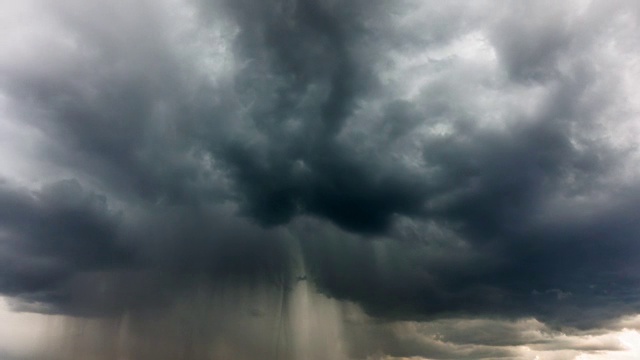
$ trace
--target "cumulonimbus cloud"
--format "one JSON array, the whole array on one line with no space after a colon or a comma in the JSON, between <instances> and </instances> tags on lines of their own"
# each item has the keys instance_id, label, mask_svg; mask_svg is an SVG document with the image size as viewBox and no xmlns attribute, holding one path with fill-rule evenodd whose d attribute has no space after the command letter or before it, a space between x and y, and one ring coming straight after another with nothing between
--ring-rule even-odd
<instances>
[{"instance_id":1,"label":"cumulonimbus cloud","mask_svg":"<svg viewBox=\"0 0 640 360\"><path fill-rule=\"evenodd\" d=\"M329 296L358 303L371 315L384 319L420 320L451 316L534 317L559 326L596 327L613 318L638 312L638 185L636 124L640 104L634 101L637 48L638 8L633 2L544 4L525 2L521 4L353 1L185 1L90 3L72 1L33 1L5 7L20 19L1 40L9 51L0 56L0 88L4 134L24 134L24 142L5 136L0 197L0 292L21 299L27 308L72 314L111 314L167 301L161 289L187 289L195 277L211 283L261 283L293 288L300 276ZM120 299L107 305L101 298Z\"/></svg>"}]
</instances>

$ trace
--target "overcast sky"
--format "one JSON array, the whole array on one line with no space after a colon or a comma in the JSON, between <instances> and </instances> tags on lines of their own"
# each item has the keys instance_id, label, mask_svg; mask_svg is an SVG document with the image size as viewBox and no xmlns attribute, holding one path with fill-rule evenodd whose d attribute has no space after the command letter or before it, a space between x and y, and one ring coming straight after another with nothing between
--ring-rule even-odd
<instances>
[{"instance_id":1,"label":"overcast sky","mask_svg":"<svg viewBox=\"0 0 640 360\"><path fill-rule=\"evenodd\" d=\"M640 258L640 3L634 0L553 1L319 0L4 0L0 5L0 296L6 304L0 312L0 356L34 356L21 341L37 332L55 359L96 356L100 359L404 359L637 359L640 352ZM8 332L8 322L23 330Z\"/></svg>"}]
</instances>

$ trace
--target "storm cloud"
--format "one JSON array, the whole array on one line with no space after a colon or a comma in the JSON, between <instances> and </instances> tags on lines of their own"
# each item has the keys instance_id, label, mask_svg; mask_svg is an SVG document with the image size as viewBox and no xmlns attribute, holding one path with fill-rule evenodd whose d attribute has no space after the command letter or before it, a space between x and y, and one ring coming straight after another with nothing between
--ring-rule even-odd
<instances>
[{"instance_id":1,"label":"storm cloud","mask_svg":"<svg viewBox=\"0 0 640 360\"><path fill-rule=\"evenodd\" d=\"M252 358L274 340L260 337L241 354L241 329L232 323L234 317L258 334L303 324L312 303L330 313L331 324L313 330L325 334L342 333L348 357L519 358L523 345L540 351L571 350L567 355L624 349L605 334L615 320L640 313L640 175L638 167L638 68L640 7L632 1L490 2L277 0L257 1L191 0L91 2L35 0L3 4L0 71L0 294L12 299L14 309L73 317L80 323L96 317L115 321L107 332L121 337L124 317L139 358L157 357L141 345L155 341L147 329L178 324L184 307L220 323L193 336L218 339L217 357L229 356L221 348L234 348L236 358ZM279 356L294 358L321 346L298 337L299 349L278 337ZM586 345L581 337L591 330L604 338ZM210 355L196 351L175 356L195 359Z\"/></svg>"}]
</instances>

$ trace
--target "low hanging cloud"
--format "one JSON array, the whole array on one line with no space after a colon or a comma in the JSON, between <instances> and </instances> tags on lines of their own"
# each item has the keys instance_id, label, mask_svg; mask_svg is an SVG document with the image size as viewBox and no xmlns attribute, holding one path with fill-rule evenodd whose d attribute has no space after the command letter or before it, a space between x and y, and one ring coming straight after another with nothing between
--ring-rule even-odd
<instances>
[{"instance_id":1,"label":"low hanging cloud","mask_svg":"<svg viewBox=\"0 0 640 360\"><path fill-rule=\"evenodd\" d=\"M486 340L446 322L436 338L423 338L392 322L406 324L494 318L514 322L530 318L549 331L603 329L614 319L639 313L640 202L637 142L640 103L636 102L639 6L631 1L506 2L366 1L263 1L190 0L93 2L32 0L1 5L6 30L0 37L0 161L0 294L13 298L16 309L82 317L120 318L133 312L141 327L152 326L145 310L174 307L200 290L257 298L254 315L292 305L286 301L303 283L330 299L359 307L373 320L349 339L356 359L375 355L368 347L374 338L387 338L377 356L444 358L517 357L517 346L547 346L543 338L504 339L498 326ZM593 349L617 350L608 340ZM214 331L234 333L236 328L221 326ZM590 351L565 341L566 349ZM453 350L451 343L471 346Z\"/></svg>"}]
</instances>

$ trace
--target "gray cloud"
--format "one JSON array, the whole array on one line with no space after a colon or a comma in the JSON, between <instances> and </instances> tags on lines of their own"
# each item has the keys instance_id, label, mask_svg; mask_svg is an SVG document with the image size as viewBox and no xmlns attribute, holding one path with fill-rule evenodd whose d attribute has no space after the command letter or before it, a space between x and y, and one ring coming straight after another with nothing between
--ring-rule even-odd
<instances>
[{"instance_id":1,"label":"gray cloud","mask_svg":"<svg viewBox=\"0 0 640 360\"><path fill-rule=\"evenodd\" d=\"M84 191L76 181L63 181L47 186L37 193L31 193L21 189L13 189L4 185L0 197L2 212L3 244L2 249L3 265L2 290L5 294L21 296L30 301L49 301L66 295L59 292L61 284L65 281L73 270L108 269L126 266L131 263L133 256L126 247L117 242L118 215L108 211L104 197Z\"/></svg>"},{"instance_id":2,"label":"gray cloud","mask_svg":"<svg viewBox=\"0 0 640 360\"><path fill-rule=\"evenodd\" d=\"M11 51L0 57L0 91L5 119L2 129L24 129L25 141L0 157L7 160L0 189L0 293L22 300L25 309L80 315L113 314L160 304L165 306L203 282L217 289L268 286L292 291L303 277L332 299L355 302L377 319L415 321L454 317L536 318L554 329L600 327L612 318L638 313L638 203L637 140L631 135L639 107L631 99L637 87L631 59L637 55L638 6L626 1L604 4L458 3L291 1L176 1L99 4L73 1L33 1L32 18L13 32L24 35L24 40L1 39ZM467 344L506 348L472 349L450 355L449 350L417 350L416 339L389 339L394 356L474 358L512 356L508 347L538 341L534 339L477 339L466 333ZM446 341L462 344L462 330L452 325Z\"/></svg>"}]
</instances>

